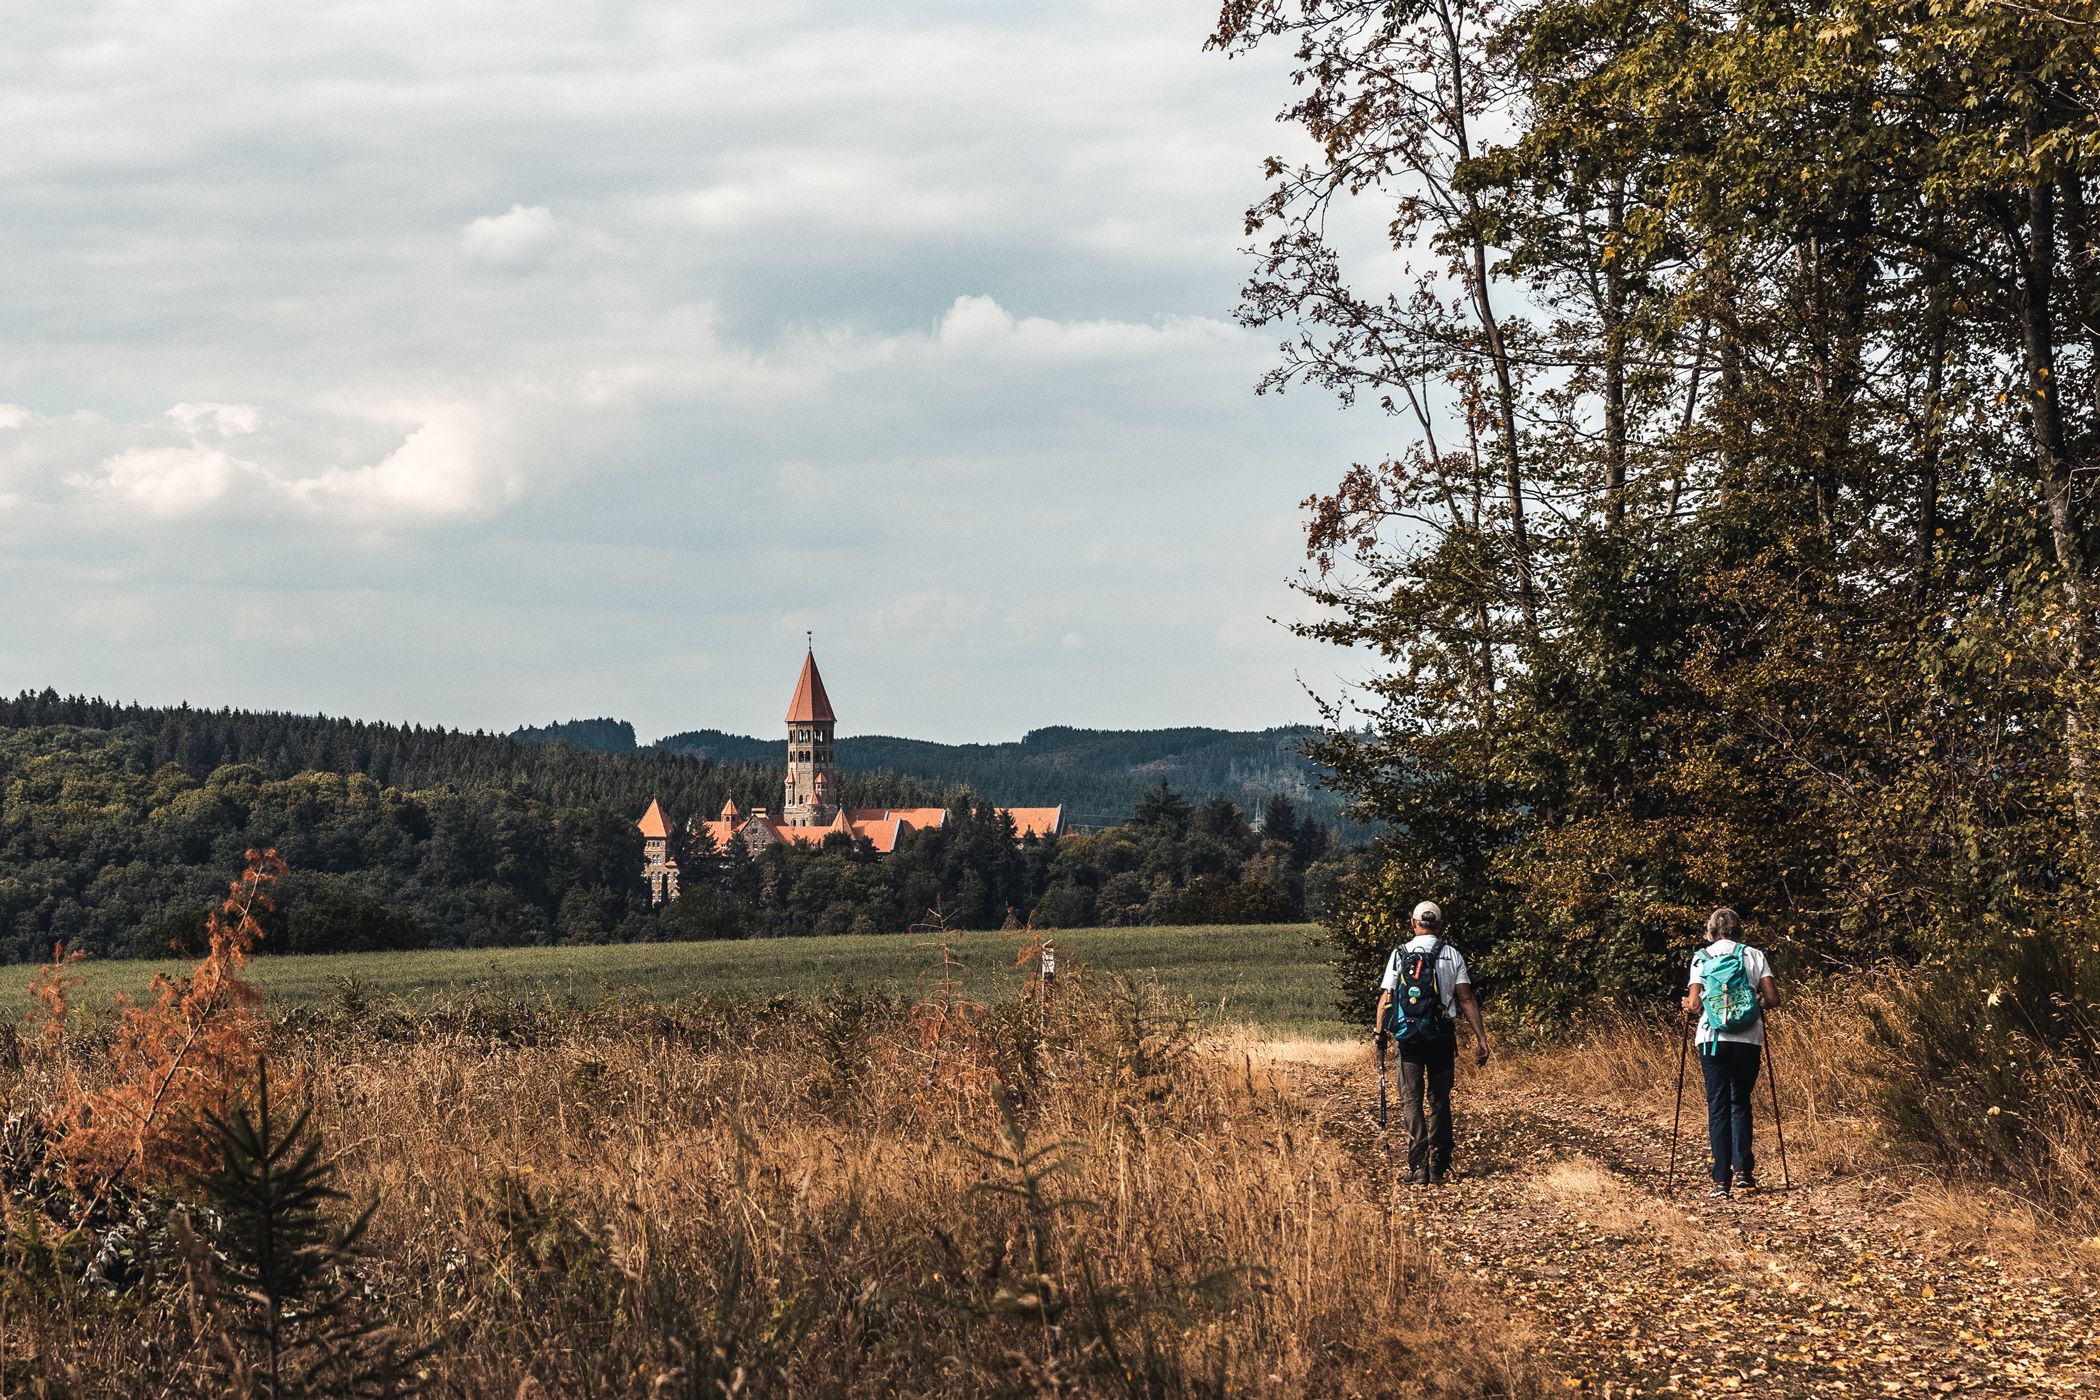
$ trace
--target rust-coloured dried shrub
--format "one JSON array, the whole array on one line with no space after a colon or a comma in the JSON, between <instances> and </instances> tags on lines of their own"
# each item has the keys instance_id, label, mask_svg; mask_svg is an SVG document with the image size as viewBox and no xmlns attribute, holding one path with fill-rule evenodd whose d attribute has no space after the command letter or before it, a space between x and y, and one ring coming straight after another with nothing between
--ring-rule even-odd
<instances>
[{"instance_id":1,"label":"rust-coloured dried shrub","mask_svg":"<svg viewBox=\"0 0 2100 1400\"><path fill-rule=\"evenodd\" d=\"M54 1053L56 1080L45 1120L50 1146L77 1191L98 1194L119 1178L138 1185L160 1183L198 1170L205 1161L208 1116L226 1114L263 1046L258 990L240 975L263 932L257 915L274 908L268 889L287 868L274 850L249 850L244 870L208 923L208 951L188 975L153 979L150 1002L136 1005L117 997L117 1021L106 1060L91 1070L65 1050L70 1000L62 972L70 960L59 949L35 986L40 1041Z\"/></svg>"}]
</instances>

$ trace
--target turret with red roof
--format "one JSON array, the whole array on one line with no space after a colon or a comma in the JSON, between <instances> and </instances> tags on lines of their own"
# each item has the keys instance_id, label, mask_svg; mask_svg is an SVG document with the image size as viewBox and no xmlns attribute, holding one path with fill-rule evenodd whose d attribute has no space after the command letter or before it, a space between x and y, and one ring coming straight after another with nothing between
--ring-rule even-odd
<instances>
[{"instance_id":1,"label":"turret with red roof","mask_svg":"<svg viewBox=\"0 0 2100 1400\"><path fill-rule=\"evenodd\" d=\"M782 824L801 827L822 827L831 825L838 788L835 755L835 716L810 647L785 719L788 730L788 760L782 812Z\"/></svg>"}]
</instances>

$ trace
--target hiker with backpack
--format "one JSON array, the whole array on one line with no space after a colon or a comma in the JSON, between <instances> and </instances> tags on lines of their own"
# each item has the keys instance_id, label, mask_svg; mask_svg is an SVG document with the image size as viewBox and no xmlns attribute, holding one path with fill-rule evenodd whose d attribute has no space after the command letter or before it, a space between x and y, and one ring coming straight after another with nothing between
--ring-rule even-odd
<instances>
[{"instance_id":1,"label":"hiker with backpack","mask_svg":"<svg viewBox=\"0 0 2100 1400\"><path fill-rule=\"evenodd\" d=\"M1715 909L1705 927L1706 947L1693 956L1687 993L1682 1004L1687 1027L1697 1021L1696 1043L1707 1097L1713 1185L1709 1199L1728 1200L1732 1191L1756 1192L1752 1102L1765 1042L1764 1012L1777 1006L1779 998L1765 953L1737 940L1741 920L1732 908Z\"/></svg>"},{"instance_id":2,"label":"hiker with backpack","mask_svg":"<svg viewBox=\"0 0 2100 1400\"><path fill-rule=\"evenodd\" d=\"M1438 904L1424 900L1414 908L1411 921L1413 936L1391 952L1383 975L1375 1025L1381 1051L1389 1038L1398 1053L1398 1074L1409 1133L1408 1180L1416 1185L1440 1185L1449 1169L1453 1148L1450 1096L1454 1077L1457 1037L1456 1013L1462 1009L1475 1039L1474 1063L1485 1066L1489 1052L1482 1013L1462 955L1442 939L1443 916Z\"/></svg>"}]
</instances>

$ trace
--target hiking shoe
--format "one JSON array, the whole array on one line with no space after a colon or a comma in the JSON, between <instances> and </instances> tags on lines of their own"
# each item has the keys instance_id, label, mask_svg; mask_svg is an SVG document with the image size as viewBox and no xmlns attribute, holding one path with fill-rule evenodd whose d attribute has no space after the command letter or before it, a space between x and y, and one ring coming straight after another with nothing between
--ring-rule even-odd
<instances>
[{"instance_id":1,"label":"hiking shoe","mask_svg":"<svg viewBox=\"0 0 2100 1400\"><path fill-rule=\"evenodd\" d=\"M1407 1184L1416 1185L1426 1185L1431 1184L1431 1175L1425 1168L1409 1172L1406 1178Z\"/></svg>"},{"instance_id":2,"label":"hiking shoe","mask_svg":"<svg viewBox=\"0 0 2100 1400\"><path fill-rule=\"evenodd\" d=\"M1733 1190L1747 1194L1756 1194L1759 1189L1757 1182L1753 1176L1746 1174L1739 1174L1734 1178Z\"/></svg>"},{"instance_id":3,"label":"hiking shoe","mask_svg":"<svg viewBox=\"0 0 2100 1400\"><path fill-rule=\"evenodd\" d=\"M1435 1187L1441 1187L1445 1181L1445 1172L1432 1170L1427 1173L1425 1177L1426 1184Z\"/></svg>"},{"instance_id":4,"label":"hiking shoe","mask_svg":"<svg viewBox=\"0 0 2100 1400\"><path fill-rule=\"evenodd\" d=\"M1731 1199L1731 1190L1729 1186L1724 1184L1716 1184L1706 1194L1707 1199L1717 1201L1725 1201Z\"/></svg>"}]
</instances>

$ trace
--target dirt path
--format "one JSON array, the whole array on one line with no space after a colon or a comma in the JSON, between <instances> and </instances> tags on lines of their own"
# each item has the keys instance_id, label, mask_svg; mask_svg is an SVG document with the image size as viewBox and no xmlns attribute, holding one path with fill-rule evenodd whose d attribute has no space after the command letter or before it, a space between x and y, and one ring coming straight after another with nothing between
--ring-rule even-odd
<instances>
[{"instance_id":1,"label":"dirt path","mask_svg":"<svg viewBox=\"0 0 2100 1400\"><path fill-rule=\"evenodd\" d=\"M1440 1190L1396 1184L1394 1164L1405 1159L1405 1124L1394 1114L1389 1159L1375 1119L1375 1084L1368 1071L1318 1070L1310 1081L1326 1129L1344 1141L1396 1208L1415 1214L1420 1231L1452 1269L1473 1272L1560 1351L1551 1357L1572 1392L1613 1398L1674 1394L1775 1396L1878 1395L2100 1396L2100 1289L2090 1271L1998 1260L1981 1248L1921 1237L1872 1180L1824 1181L1713 1206L1704 1201L1704 1118L1689 1106L1675 1193L1663 1194L1667 1133L1626 1115L1567 1106L1516 1090L1459 1088L1455 1178ZM1761 1176L1778 1182L1777 1158L1761 1133Z\"/></svg>"}]
</instances>

